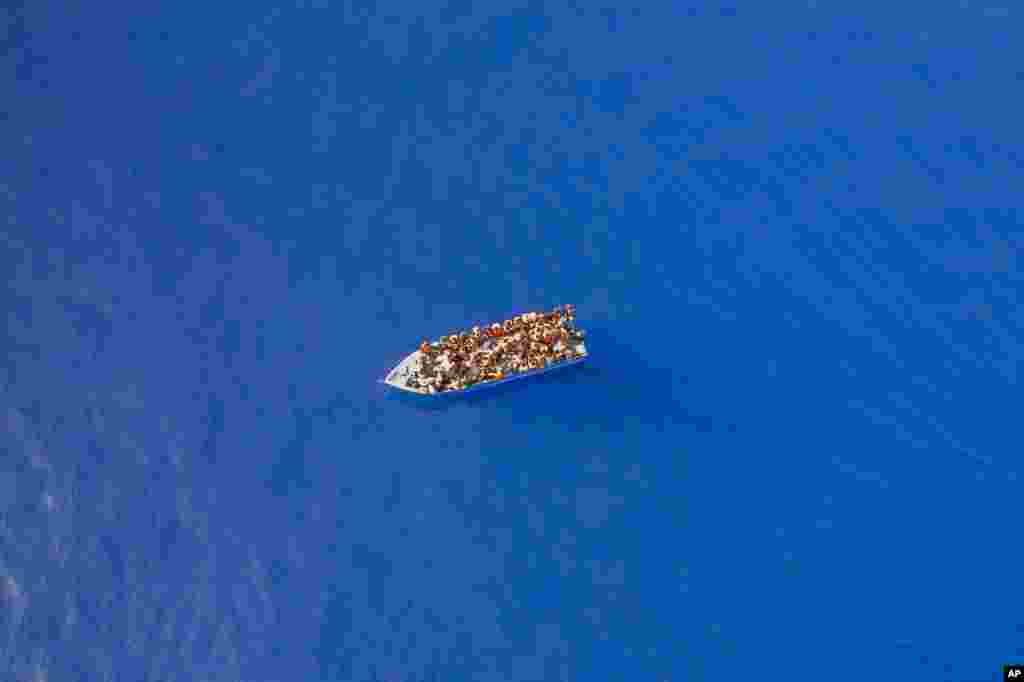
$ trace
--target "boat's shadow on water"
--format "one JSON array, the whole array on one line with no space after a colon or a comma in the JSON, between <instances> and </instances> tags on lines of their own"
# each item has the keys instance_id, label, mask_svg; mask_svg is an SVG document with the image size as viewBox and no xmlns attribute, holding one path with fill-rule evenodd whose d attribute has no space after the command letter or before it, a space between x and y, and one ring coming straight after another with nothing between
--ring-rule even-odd
<instances>
[{"instance_id":1,"label":"boat's shadow on water","mask_svg":"<svg viewBox=\"0 0 1024 682\"><path fill-rule=\"evenodd\" d=\"M548 423L564 423L567 427L596 426L613 429L626 424L649 424L660 429L680 428L704 433L736 431L727 416L701 410L700 395L690 387L686 364L697 360L683 356L650 357L645 351L615 336L611 329L591 329L586 340L591 355L586 362L563 370L497 386L487 391L460 396L426 398L389 391L388 399L420 411L441 412L466 405L505 412L516 421L542 420Z\"/></svg>"}]
</instances>

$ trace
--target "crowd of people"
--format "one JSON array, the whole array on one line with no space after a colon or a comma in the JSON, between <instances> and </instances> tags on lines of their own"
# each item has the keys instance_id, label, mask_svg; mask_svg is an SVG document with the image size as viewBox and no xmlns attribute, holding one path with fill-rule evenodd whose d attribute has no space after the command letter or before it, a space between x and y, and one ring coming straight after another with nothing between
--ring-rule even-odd
<instances>
[{"instance_id":1,"label":"crowd of people","mask_svg":"<svg viewBox=\"0 0 1024 682\"><path fill-rule=\"evenodd\" d=\"M573 306L568 305L563 308L559 307L548 313L531 312L485 327L473 327L471 331L442 337L436 342L423 341L420 347L419 366L410 373L407 385L415 390L430 393L464 389L478 383L502 379L510 374L543 368L548 365L580 357L584 354L582 343L585 333L575 327L575 312Z\"/></svg>"}]
</instances>

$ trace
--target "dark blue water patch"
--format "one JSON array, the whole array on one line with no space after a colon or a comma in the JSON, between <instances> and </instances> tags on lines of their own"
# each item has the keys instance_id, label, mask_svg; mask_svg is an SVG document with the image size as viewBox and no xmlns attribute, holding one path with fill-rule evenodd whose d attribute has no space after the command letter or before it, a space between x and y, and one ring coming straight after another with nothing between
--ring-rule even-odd
<instances>
[{"instance_id":1,"label":"dark blue water patch","mask_svg":"<svg viewBox=\"0 0 1024 682\"><path fill-rule=\"evenodd\" d=\"M275 496L286 497L307 491L312 487L312 481L308 472L307 448L313 436L316 417L304 411L297 411L294 417L294 432L287 444L280 448L268 476L266 483L268 488Z\"/></svg>"},{"instance_id":2,"label":"dark blue water patch","mask_svg":"<svg viewBox=\"0 0 1024 682\"><path fill-rule=\"evenodd\" d=\"M39 595L37 599L33 599L33 608L25 610L20 629L16 635L23 645L36 647L56 645L62 641L62 616L63 604L52 595Z\"/></svg>"},{"instance_id":3,"label":"dark blue water patch","mask_svg":"<svg viewBox=\"0 0 1024 682\"><path fill-rule=\"evenodd\" d=\"M74 330L83 339L89 339L95 344L96 352L103 352L114 331L114 320L112 314L105 312L96 304L78 300L71 296L58 296L58 301L69 316Z\"/></svg>"},{"instance_id":4,"label":"dark blue water patch","mask_svg":"<svg viewBox=\"0 0 1024 682\"><path fill-rule=\"evenodd\" d=\"M538 538L527 532L523 534L521 522L503 536L500 543L532 548L529 554L510 555L506 563L506 584L491 584L489 595L500 606L502 624L510 651L525 656L531 651L540 653L550 646L545 664L573 662L573 668L582 674L599 670L606 676L624 675L628 669L645 668L654 662L637 661L628 666L617 656L608 656L606 643L614 642L617 650L635 649L643 657L649 648L673 648L672 644L651 625L651 616L638 601L637 576L631 575L635 564L627 558L625 572L621 567L620 558L634 556L619 542L626 537L618 529L608 528L599 541L588 541L576 534L573 548L562 553L557 550L559 538ZM569 521L555 508L543 511L552 524ZM636 637L631 630L639 622L646 623L643 637ZM667 583L647 583L654 591L671 587ZM610 553L606 551L609 538L615 538L617 550ZM559 652L571 655L571 659L559 657ZM558 641L564 642L568 650L558 647ZM516 591L508 589L509 584L517 585Z\"/></svg>"},{"instance_id":5,"label":"dark blue water patch","mask_svg":"<svg viewBox=\"0 0 1024 682\"><path fill-rule=\"evenodd\" d=\"M119 540L109 534L105 534L101 537L100 546L103 554L106 560L109 573L115 583L120 584L124 582L125 572L125 562L121 545Z\"/></svg>"},{"instance_id":6,"label":"dark blue water patch","mask_svg":"<svg viewBox=\"0 0 1024 682\"><path fill-rule=\"evenodd\" d=\"M208 351L215 350L216 354L208 358L208 363L219 368L221 366L231 367L233 360L241 351L241 338L242 321L236 316L228 313L229 308L226 293L228 283L226 279L220 277L216 282L215 289L200 307L196 326L191 330L194 340L206 347ZM217 259L228 261L234 256L220 252Z\"/></svg>"},{"instance_id":7,"label":"dark blue water patch","mask_svg":"<svg viewBox=\"0 0 1024 682\"><path fill-rule=\"evenodd\" d=\"M761 188L765 181L762 175L756 168L741 160L724 158L717 159L695 159L688 164L688 168L699 178L703 181L707 188L716 193L724 200L731 201L738 201L744 199L752 192Z\"/></svg>"},{"instance_id":8,"label":"dark blue water patch","mask_svg":"<svg viewBox=\"0 0 1024 682\"><path fill-rule=\"evenodd\" d=\"M98 438L94 437L89 437L86 442L86 450L88 457L78 469L82 480L87 479L89 470L100 466L107 462L109 453L107 448L103 446ZM88 408L90 415L95 408Z\"/></svg>"},{"instance_id":9,"label":"dark blue water patch","mask_svg":"<svg viewBox=\"0 0 1024 682\"><path fill-rule=\"evenodd\" d=\"M30 41L32 34L29 29L30 20L27 10L28 2L13 2L8 5L7 15L3 32L0 36L0 56L9 57L26 46Z\"/></svg>"},{"instance_id":10,"label":"dark blue water patch","mask_svg":"<svg viewBox=\"0 0 1024 682\"><path fill-rule=\"evenodd\" d=\"M392 559L388 552L377 550L365 543L358 543L351 546L351 563L352 567L364 572L367 577L371 594L371 601L378 602L386 601L388 584L395 572Z\"/></svg>"},{"instance_id":11,"label":"dark blue water patch","mask_svg":"<svg viewBox=\"0 0 1024 682\"><path fill-rule=\"evenodd\" d=\"M225 433L225 403L224 398L218 395L212 394L207 397L207 410L204 422L206 431L199 449L201 457L207 462L215 463L219 457L218 444Z\"/></svg>"},{"instance_id":12,"label":"dark blue water patch","mask_svg":"<svg viewBox=\"0 0 1024 682\"><path fill-rule=\"evenodd\" d=\"M353 614L354 609L352 592L357 589L355 585L336 582L328 588L328 597L323 617L323 622L318 640L312 650L319 670L319 679L332 681L351 679L354 653L345 647L346 635L352 631L354 625Z\"/></svg>"},{"instance_id":13,"label":"dark blue water patch","mask_svg":"<svg viewBox=\"0 0 1024 682\"><path fill-rule=\"evenodd\" d=\"M14 329L21 328L31 329L33 317L31 300L22 297L6 296L5 298L9 305L8 322L5 326L4 341L9 351L6 364L17 380L19 362L16 361L19 356L25 356L37 362L41 359L41 345L30 338L19 338L20 334Z\"/></svg>"},{"instance_id":14,"label":"dark blue water patch","mask_svg":"<svg viewBox=\"0 0 1024 682\"><path fill-rule=\"evenodd\" d=\"M169 519L163 523L158 532L158 549L160 559L165 562L172 558L180 548L183 535L187 532L186 530L178 519Z\"/></svg>"},{"instance_id":15,"label":"dark blue water patch","mask_svg":"<svg viewBox=\"0 0 1024 682\"><path fill-rule=\"evenodd\" d=\"M285 583L291 575L290 565L287 559L278 556L270 560L268 567L268 577L271 585L275 587L283 588Z\"/></svg>"},{"instance_id":16,"label":"dark blue water patch","mask_svg":"<svg viewBox=\"0 0 1024 682\"><path fill-rule=\"evenodd\" d=\"M439 33L449 38L445 45L433 45L439 56L430 62L439 68L444 67L480 77L532 57L532 48L551 25L536 1L510 11L485 15L479 31L471 35L454 35L443 27ZM436 20L442 28L447 17L455 16L465 18L480 9L466 2L449 4ZM425 26L428 32L433 27Z\"/></svg>"},{"instance_id":17,"label":"dark blue water patch","mask_svg":"<svg viewBox=\"0 0 1024 682\"><path fill-rule=\"evenodd\" d=\"M47 73L51 57L39 44L37 32L40 24L38 16L32 16L28 3L17 1L8 4L4 24L0 30L0 56L4 61L5 75L13 65L13 76L20 82L27 85L42 86L42 90L48 86Z\"/></svg>"}]
</instances>

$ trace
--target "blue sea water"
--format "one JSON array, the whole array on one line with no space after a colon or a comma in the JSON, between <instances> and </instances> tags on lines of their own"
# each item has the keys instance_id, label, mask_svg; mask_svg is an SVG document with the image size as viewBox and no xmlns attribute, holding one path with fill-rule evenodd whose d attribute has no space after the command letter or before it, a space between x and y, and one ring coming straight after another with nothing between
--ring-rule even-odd
<instances>
[{"instance_id":1,"label":"blue sea water","mask_svg":"<svg viewBox=\"0 0 1024 682\"><path fill-rule=\"evenodd\" d=\"M0 22L0 212L6 324L0 378L0 679L41 681L550 680L996 680L1002 663L1024 660L1019 405L1022 269L1021 7L1001 2L864 3L384 3L323 1L92 6L42 1L7 4ZM566 302L576 303L592 356L586 366L435 408L393 399L375 381L423 338Z\"/></svg>"}]
</instances>

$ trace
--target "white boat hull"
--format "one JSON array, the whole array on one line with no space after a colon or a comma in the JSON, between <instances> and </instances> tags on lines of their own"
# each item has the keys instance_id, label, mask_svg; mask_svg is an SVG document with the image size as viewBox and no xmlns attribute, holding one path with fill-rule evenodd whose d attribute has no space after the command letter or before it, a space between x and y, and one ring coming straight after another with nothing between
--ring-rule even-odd
<instances>
[{"instance_id":1,"label":"white boat hull","mask_svg":"<svg viewBox=\"0 0 1024 682\"><path fill-rule=\"evenodd\" d=\"M582 363L587 359L588 355L585 344L581 343L576 346L583 355L566 361L549 364L544 367L510 374L502 379L481 382L460 390L449 390L433 393L408 387L403 383L409 374L418 364L421 353L417 350L407 356L394 368L387 375L381 382L390 388L403 393L429 398L437 398L462 395L486 390L496 386L551 372Z\"/></svg>"}]
</instances>

